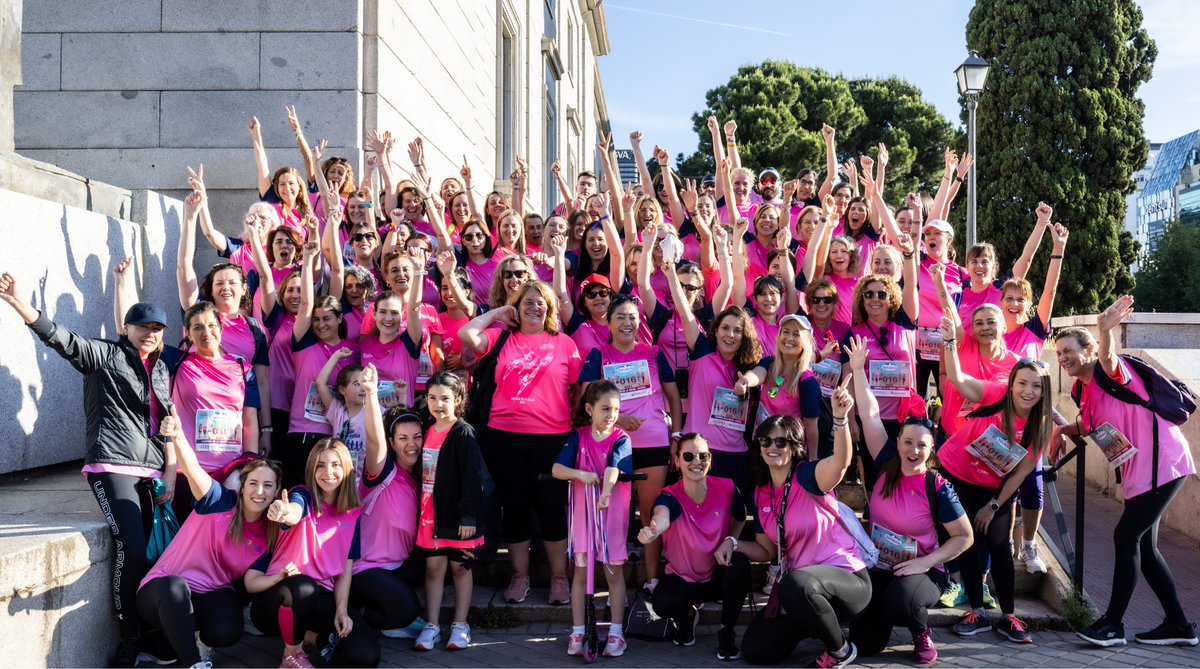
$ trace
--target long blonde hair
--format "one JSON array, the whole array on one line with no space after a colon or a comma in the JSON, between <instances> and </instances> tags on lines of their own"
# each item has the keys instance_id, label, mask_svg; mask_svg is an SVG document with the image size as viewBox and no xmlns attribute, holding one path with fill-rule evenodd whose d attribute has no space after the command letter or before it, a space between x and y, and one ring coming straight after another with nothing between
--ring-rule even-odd
<instances>
[{"instance_id":1,"label":"long blonde hair","mask_svg":"<svg viewBox=\"0 0 1200 669\"><path fill-rule=\"evenodd\" d=\"M345 444L339 439L327 436L316 443L309 454L306 465L305 482L313 498L314 511L319 515L321 507L320 490L317 485L316 474L321 453L332 451L337 454L344 473L343 479L334 494L334 505L337 513L344 513L360 506L357 481L357 474L354 463Z\"/></svg>"},{"instance_id":2,"label":"long blonde hair","mask_svg":"<svg viewBox=\"0 0 1200 669\"><path fill-rule=\"evenodd\" d=\"M801 351L799 356L789 364L784 362L783 355L781 354L780 341L785 323L781 323L775 342L775 353L771 367L768 371L770 376L768 382L781 377L785 379L783 388L785 392L795 395L797 390L800 378L803 372L810 369L814 356L815 343L811 332L797 325L801 342ZM788 322L796 323L791 318Z\"/></svg>"}]
</instances>

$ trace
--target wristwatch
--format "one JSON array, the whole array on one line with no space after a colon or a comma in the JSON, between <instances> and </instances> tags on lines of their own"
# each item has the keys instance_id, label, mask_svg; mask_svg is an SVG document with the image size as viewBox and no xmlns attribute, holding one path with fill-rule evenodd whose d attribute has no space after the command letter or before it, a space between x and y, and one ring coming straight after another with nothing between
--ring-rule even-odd
<instances>
[{"instance_id":1,"label":"wristwatch","mask_svg":"<svg viewBox=\"0 0 1200 669\"><path fill-rule=\"evenodd\" d=\"M990 501L988 507L994 512L999 510L1000 506L999 502L994 499Z\"/></svg>"}]
</instances>

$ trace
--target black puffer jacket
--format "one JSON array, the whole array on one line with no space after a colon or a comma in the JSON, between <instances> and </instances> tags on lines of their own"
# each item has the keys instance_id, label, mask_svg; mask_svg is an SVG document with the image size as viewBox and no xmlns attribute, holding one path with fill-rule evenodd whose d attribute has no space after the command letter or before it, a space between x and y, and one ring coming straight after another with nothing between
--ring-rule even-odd
<instances>
[{"instance_id":1,"label":"black puffer jacket","mask_svg":"<svg viewBox=\"0 0 1200 669\"><path fill-rule=\"evenodd\" d=\"M149 434L158 432L158 426L150 427L150 388L166 413L171 409L169 369L166 362L156 355L150 379L137 351L126 337L122 337L116 342L84 337L54 323L43 315L28 327L48 346L84 375L84 407L86 419L86 445L85 464L107 464L141 466L161 470L164 465L164 441Z\"/></svg>"}]
</instances>

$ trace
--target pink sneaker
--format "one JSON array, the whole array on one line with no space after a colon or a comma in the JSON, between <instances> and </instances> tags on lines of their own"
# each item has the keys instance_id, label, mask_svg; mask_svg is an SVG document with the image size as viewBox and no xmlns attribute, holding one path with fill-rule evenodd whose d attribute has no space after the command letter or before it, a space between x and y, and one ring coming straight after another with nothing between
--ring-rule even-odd
<instances>
[{"instance_id":1,"label":"pink sneaker","mask_svg":"<svg viewBox=\"0 0 1200 669\"><path fill-rule=\"evenodd\" d=\"M609 635L602 653L603 657L619 657L624 654L627 647L626 641L623 635Z\"/></svg>"},{"instance_id":2,"label":"pink sneaker","mask_svg":"<svg viewBox=\"0 0 1200 669\"><path fill-rule=\"evenodd\" d=\"M584 634L570 634L567 652L567 656L580 657L583 653L583 646Z\"/></svg>"},{"instance_id":3,"label":"pink sneaker","mask_svg":"<svg viewBox=\"0 0 1200 669\"><path fill-rule=\"evenodd\" d=\"M307 655L303 649L289 654L284 657L280 665L280 669L315 669L309 660Z\"/></svg>"},{"instance_id":4,"label":"pink sneaker","mask_svg":"<svg viewBox=\"0 0 1200 669\"><path fill-rule=\"evenodd\" d=\"M505 601L511 603L519 603L524 602L531 592L530 581L527 575L514 574L507 589L504 594Z\"/></svg>"},{"instance_id":5,"label":"pink sneaker","mask_svg":"<svg viewBox=\"0 0 1200 669\"><path fill-rule=\"evenodd\" d=\"M570 590L566 576L551 576L548 601L552 605L562 605L570 603Z\"/></svg>"},{"instance_id":6,"label":"pink sneaker","mask_svg":"<svg viewBox=\"0 0 1200 669\"><path fill-rule=\"evenodd\" d=\"M919 665L932 665L938 660L938 654L936 648L932 640L930 628L926 627L922 632L913 635L913 641L914 649L912 655L913 661Z\"/></svg>"}]
</instances>

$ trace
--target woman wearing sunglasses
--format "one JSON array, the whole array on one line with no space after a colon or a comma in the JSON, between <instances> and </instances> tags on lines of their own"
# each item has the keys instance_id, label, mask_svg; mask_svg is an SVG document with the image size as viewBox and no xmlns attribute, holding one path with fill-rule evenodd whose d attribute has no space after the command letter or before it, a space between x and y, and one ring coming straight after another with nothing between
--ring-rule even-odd
<instances>
[{"instance_id":1,"label":"woman wearing sunglasses","mask_svg":"<svg viewBox=\"0 0 1200 669\"><path fill-rule=\"evenodd\" d=\"M826 649L816 664L826 669L847 666L857 655L856 647L843 634L842 625L864 612L872 596L871 580L865 564L859 557L857 544L840 515L837 497L832 491L842 479L852 459L848 415L855 402L845 387L838 387L833 396L834 450L831 456L811 462L806 458L802 427L793 416L772 416L761 424L755 434L760 456L753 460L758 484L754 492L755 542L741 542L735 549L757 563L779 558L781 576L771 592L778 590L779 611L772 614L769 608L751 622L742 644L746 659L753 664L776 664L784 661L802 638L817 638Z\"/></svg>"},{"instance_id":2,"label":"woman wearing sunglasses","mask_svg":"<svg viewBox=\"0 0 1200 669\"><path fill-rule=\"evenodd\" d=\"M1047 448L1053 431L1050 380L1044 362L1021 358L1012 369L1005 384L975 378L963 373L957 350L957 332L953 318L943 317L941 324L946 377L966 402L974 403L977 408L967 415L963 425L938 451L941 473L953 486L974 527L974 544L985 546L990 557L994 589L1003 617L994 623L986 617L983 596L984 556L977 550L964 554L958 563L971 608L953 629L960 636L972 636L990 628L999 636L1015 643L1032 643L1032 637L1014 613L1014 567L1010 535L1013 496Z\"/></svg>"},{"instance_id":3,"label":"woman wearing sunglasses","mask_svg":"<svg viewBox=\"0 0 1200 669\"><path fill-rule=\"evenodd\" d=\"M853 337L849 343L850 366L855 378L855 388L864 441L881 475L871 491L870 504L873 540L880 549L880 564L871 570L872 598L867 611L850 625L850 635L861 655L873 655L887 648L894 626L908 628L913 638L912 660L919 665L930 665L938 659L928 623L927 609L936 603L948 579L942 564L958 556L973 543L971 525L952 486L928 466L934 452L933 424L925 418L907 418L896 438L889 437L879 416L878 405L868 386L866 375L866 345L860 337Z\"/></svg>"},{"instance_id":4,"label":"woman wearing sunglasses","mask_svg":"<svg viewBox=\"0 0 1200 669\"><path fill-rule=\"evenodd\" d=\"M1133 635L1138 644L1196 646L1199 642L1194 625L1186 619L1171 572L1156 546L1159 523L1187 480L1197 472L1191 449L1179 426L1170 423L1143 406L1125 403L1109 394L1097 380L1102 373L1140 399L1149 400L1148 390L1141 376L1117 355L1113 331L1133 312L1134 299L1123 295L1097 317L1098 343L1087 330L1077 327L1062 329L1055 334L1056 355L1060 368L1075 380L1072 392L1080 403L1080 415L1074 424L1060 429L1062 436L1108 435L1108 442L1124 440L1137 450L1120 466L1124 508L1113 534L1115 553L1112 594L1103 616L1078 635L1087 642L1101 646L1125 645L1123 618L1137 583L1139 569L1163 608L1165 620L1158 628ZM1057 460L1065 443L1057 439L1050 459Z\"/></svg>"},{"instance_id":5,"label":"woman wearing sunglasses","mask_svg":"<svg viewBox=\"0 0 1200 669\"><path fill-rule=\"evenodd\" d=\"M708 601L720 600L722 604L717 653L718 660L732 661L742 657L737 644L735 627L750 587L750 565L747 555L735 551L746 515L743 495L730 480L708 475L711 465L711 453L704 437L695 433L687 433L680 436L674 460L682 479L662 490L653 501L653 515L638 534L638 539L648 550L661 539L667 571L653 590L652 604L656 613L670 619L674 627L674 643L678 646L692 646L695 642L695 629L698 618L696 606Z\"/></svg>"}]
</instances>

